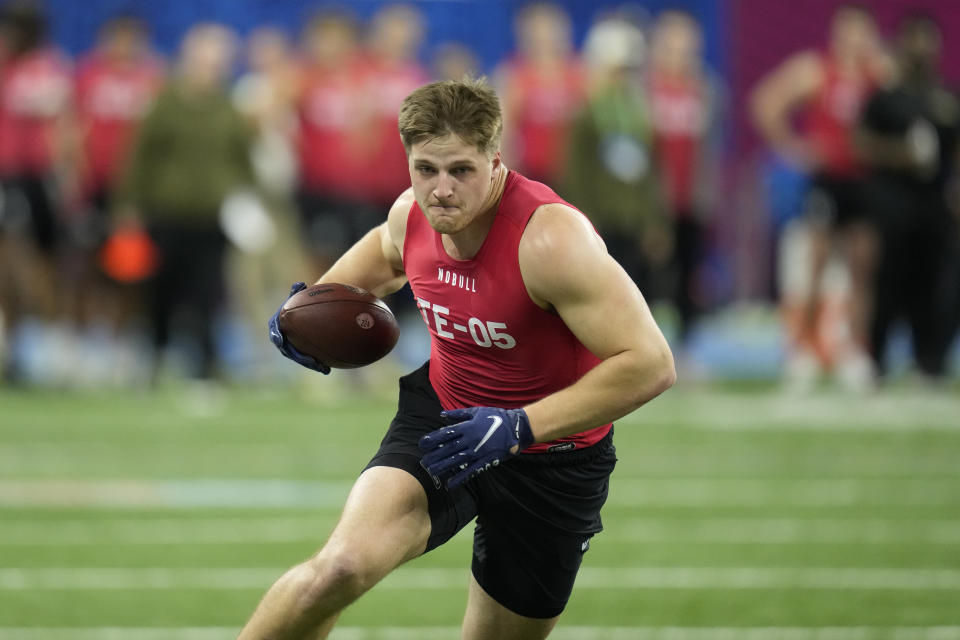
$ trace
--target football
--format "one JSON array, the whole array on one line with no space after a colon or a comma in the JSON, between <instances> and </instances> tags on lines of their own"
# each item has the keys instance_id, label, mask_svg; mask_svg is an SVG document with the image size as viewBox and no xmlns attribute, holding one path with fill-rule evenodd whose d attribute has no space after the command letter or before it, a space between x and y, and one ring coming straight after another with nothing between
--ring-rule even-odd
<instances>
[{"instance_id":1,"label":"football","mask_svg":"<svg viewBox=\"0 0 960 640\"><path fill-rule=\"evenodd\" d=\"M288 341L298 350L334 368L355 368L371 364L387 355L395 345L399 336L399 326L392 312L384 302L365 290L342 284L330 283L310 286L288 299L281 309L278 319L279 327Z\"/></svg>"}]
</instances>

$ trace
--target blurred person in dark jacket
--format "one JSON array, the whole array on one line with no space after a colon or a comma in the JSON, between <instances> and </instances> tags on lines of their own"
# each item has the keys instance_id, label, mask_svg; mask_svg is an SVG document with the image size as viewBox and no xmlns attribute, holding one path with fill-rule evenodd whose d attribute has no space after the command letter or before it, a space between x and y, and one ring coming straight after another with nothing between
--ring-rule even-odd
<instances>
[{"instance_id":1,"label":"blurred person in dark jacket","mask_svg":"<svg viewBox=\"0 0 960 640\"><path fill-rule=\"evenodd\" d=\"M180 313L185 320L182 329L198 343L200 360L193 373L202 378L213 377L216 366L213 321L224 290L223 260L226 241L220 226L220 210L228 195L255 182L250 159L253 129L232 104L227 85L237 44L235 34L219 24L197 24L184 36L174 76L158 97L139 129L127 171L116 195L118 223L140 222L147 227L160 252L159 269L151 283L151 319L154 343L159 357L169 341L173 319Z\"/></svg>"},{"instance_id":2,"label":"blurred person in dark jacket","mask_svg":"<svg viewBox=\"0 0 960 640\"><path fill-rule=\"evenodd\" d=\"M938 68L942 46L941 31L934 18L923 14L912 14L903 20L897 34L897 70L893 83L875 93L865 107L860 132L862 154L871 169L868 192L870 211L875 215L881 235L881 257L876 280L875 309L870 334L870 348L880 374L885 374L888 337L894 322L903 317L910 325L916 367L922 375L934 379L943 377L950 338L949 319L958 294L955 282L951 288L944 277L950 254L957 249L957 222L947 203L947 187L956 179L960 109L957 95L945 87Z\"/></svg>"},{"instance_id":3,"label":"blurred person in dark jacket","mask_svg":"<svg viewBox=\"0 0 960 640\"><path fill-rule=\"evenodd\" d=\"M609 18L594 24L587 36L583 54L590 76L590 87L586 104L574 121L570 133L562 195L575 205L591 212L591 219L607 245L609 253L619 262L648 298L663 298L669 294L663 283L654 280L653 273L662 273L672 254L672 239L660 196L652 155L653 133L646 96L641 83L639 70L644 58L645 42L641 31L636 25L619 18Z\"/></svg>"}]
</instances>

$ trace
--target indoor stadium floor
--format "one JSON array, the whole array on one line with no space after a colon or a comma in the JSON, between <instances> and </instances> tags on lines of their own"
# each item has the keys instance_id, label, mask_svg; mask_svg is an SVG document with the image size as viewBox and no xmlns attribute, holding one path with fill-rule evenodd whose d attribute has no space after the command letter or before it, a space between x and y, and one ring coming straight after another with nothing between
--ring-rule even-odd
<instances>
[{"instance_id":1,"label":"indoor stadium floor","mask_svg":"<svg viewBox=\"0 0 960 640\"><path fill-rule=\"evenodd\" d=\"M616 425L619 462L604 515L606 530L593 540L570 605L552 640L749 640L960 639L960 395L905 387L861 399L833 392L798 399L765 389L678 387ZM234 637L264 591L285 568L312 554L330 530L351 482L375 448L395 405L383 398L344 397L336 408L309 403L283 392L226 391L211 403L172 388L155 394L121 392L82 394L0 391L0 640L209 640ZM335 640L426 640L455 638L465 599L470 551L469 530L441 549L402 568L344 613Z\"/></svg>"}]
</instances>

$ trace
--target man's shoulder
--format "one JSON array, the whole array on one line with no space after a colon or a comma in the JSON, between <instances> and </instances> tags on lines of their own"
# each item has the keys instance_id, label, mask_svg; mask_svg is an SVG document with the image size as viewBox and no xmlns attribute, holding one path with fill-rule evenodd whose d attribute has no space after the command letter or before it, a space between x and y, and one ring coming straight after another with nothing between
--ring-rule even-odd
<instances>
[{"instance_id":1,"label":"man's shoulder","mask_svg":"<svg viewBox=\"0 0 960 640\"><path fill-rule=\"evenodd\" d=\"M518 218L517 222L522 226L526 226L533 214L542 207L556 204L571 208L569 204L548 185L529 178L512 169L507 176L501 209L510 215Z\"/></svg>"},{"instance_id":2,"label":"man's shoulder","mask_svg":"<svg viewBox=\"0 0 960 640\"><path fill-rule=\"evenodd\" d=\"M567 251L577 244L597 235L591 223L583 213L565 202L552 202L542 204L535 209L521 237L521 250L536 258L546 258Z\"/></svg>"},{"instance_id":3,"label":"man's shoulder","mask_svg":"<svg viewBox=\"0 0 960 640\"><path fill-rule=\"evenodd\" d=\"M523 279L532 300L543 308L551 308L558 299L568 294L583 275L596 267L599 256L606 255L605 246L590 222L583 213L565 203L546 203L537 208L522 235L518 252L519 265Z\"/></svg>"},{"instance_id":4,"label":"man's shoulder","mask_svg":"<svg viewBox=\"0 0 960 640\"><path fill-rule=\"evenodd\" d=\"M388 219L398 217L406 218L415 202L412 186L399 195L391 206L388 215Z\"/></svg>"},{"instance_id":5,"label":"man's shoulder","mask_svg":"<svg viewBox=\"0 0 960 640\"><path fill-rule=\"evenodd\" d=\"M387 221L387 228L391 241L402 257L407 231L407 224L410 212L415 204L415 200L412 187L406 190L398 196L388 212Z\"/></svg>"}]
</instances>

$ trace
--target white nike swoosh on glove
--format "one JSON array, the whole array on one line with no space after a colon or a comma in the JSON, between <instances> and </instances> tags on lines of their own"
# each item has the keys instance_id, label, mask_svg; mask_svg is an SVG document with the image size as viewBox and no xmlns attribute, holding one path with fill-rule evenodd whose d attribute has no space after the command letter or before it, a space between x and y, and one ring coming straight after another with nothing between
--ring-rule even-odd
<instances>
[{"instance_id":1,"label":"white nike swoosh on glove","mask_svg":"<svg viewBox=\"0 0 960 640\"><path fill-rule=\"evenodd\" d=\"M493 423L484 436L475 448L473 452L478 452L478 451L502 424L502 419L498 416L489 416Z\"/></svg>"}]
</instances>

